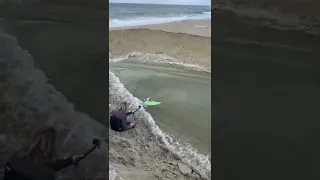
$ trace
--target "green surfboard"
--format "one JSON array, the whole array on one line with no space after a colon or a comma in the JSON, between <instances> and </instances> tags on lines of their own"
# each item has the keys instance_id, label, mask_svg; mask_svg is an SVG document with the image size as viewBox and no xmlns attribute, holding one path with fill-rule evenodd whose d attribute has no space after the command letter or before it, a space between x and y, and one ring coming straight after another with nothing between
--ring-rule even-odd
<instances>
[{"instance_id":1,"label":"green surfboard","mask_svg":"<svg viewBox=\"0 0 320 180\"><path fill-rule=\"evenodd\" d=\"M149 106L155 106L161 104L161 102L151 101L145 101L144 103Z\"/></svg>"}]
</instances>

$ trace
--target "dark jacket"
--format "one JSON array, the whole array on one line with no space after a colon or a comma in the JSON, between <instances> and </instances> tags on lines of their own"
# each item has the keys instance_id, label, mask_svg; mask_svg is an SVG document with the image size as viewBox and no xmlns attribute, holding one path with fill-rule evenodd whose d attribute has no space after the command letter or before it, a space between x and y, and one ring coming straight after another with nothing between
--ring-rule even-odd
<instances>
[{"instance_id":1,"label":"dark jacket","mask_svg":"<svg viewBox=\"0 0 320 180\"><path fill-rule=\"evenodd\" d=\"M73 158L71 157L64 159L59 159L51 163L48 163L44 165L36 165L27 161L25 158L20 157L12 156L7 163L5 167L4 178L3 180L55 180L56 178L56 172L69 166L73 164Z\"/></svg>"},{"instance_id":2,"label":"dark jacket","mask_svg":"<svg viewBox=\"0 0 320 180\"><path fill-rule=\"evenodd\" d=\"M128 112L124 114L117 111L115 111L111 113L110 120L110 126L112 130L121 132L122 131L126 130L128 126L127 120L127 116L132 115L130 114L134 114L132 112Z\"/></svg>"}]
</instances>

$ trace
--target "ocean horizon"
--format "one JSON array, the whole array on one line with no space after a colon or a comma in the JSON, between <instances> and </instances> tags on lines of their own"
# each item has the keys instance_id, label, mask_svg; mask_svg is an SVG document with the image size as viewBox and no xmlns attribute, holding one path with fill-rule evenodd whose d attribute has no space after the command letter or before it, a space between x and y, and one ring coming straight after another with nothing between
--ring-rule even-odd
<instances>
[{"instance_id":1,"label":"ocean horizon","mask_svg":"<svg viewBox=\"0 0 320 180\"><path fill-rule=\"evenodd\" d=\"M159 24L178 21L185 20L194 20L211 19L211 6L187 5L178 5L156 4L144 4L122 3L109 3L109 27L112 28L124 27L145 25L152 24Z\"/></svg>"}]
</instances>

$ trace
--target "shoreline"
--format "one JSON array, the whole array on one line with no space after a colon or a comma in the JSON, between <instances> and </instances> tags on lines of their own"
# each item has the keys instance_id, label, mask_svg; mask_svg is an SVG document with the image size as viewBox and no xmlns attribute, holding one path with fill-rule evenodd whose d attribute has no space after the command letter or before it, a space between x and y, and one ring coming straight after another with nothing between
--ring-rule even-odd
<instances>
[{"instance_id":1,"label":"shoreline","mask_svg":"<svg viewBox=\"0 0 320 180\"><path fill-rule=\"evenodd\" d=\"M211 37L211 19L200 19L196 20L184 20L168 22L155 24L140 25L136 26L115 27L109 28L109 31L123 30L134 29L145 29L158 30L162 30L167 32L178 33L182 33L186 34L195 35L206 37Z\"/></svg>"}]
</instances>

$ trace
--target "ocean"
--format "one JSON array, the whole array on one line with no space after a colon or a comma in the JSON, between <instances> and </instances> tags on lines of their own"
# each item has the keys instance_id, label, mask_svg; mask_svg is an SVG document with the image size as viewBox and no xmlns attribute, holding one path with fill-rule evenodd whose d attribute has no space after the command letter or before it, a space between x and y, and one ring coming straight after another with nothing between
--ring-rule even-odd
<instances>
[{"instance_id":1,"label":"ocean","mask_svg":"<svg viewBox=\"0 0 320 180\"><path fill-rule=\"evenodd\" d=\"M143 25L152 24L158 24L184 20L211 19L211 10L210 6L202 6L180 5L167 5L145 4L136 4L114 3L109 3L109 27L112 28Z\"/></svg>"}]
</instances>

